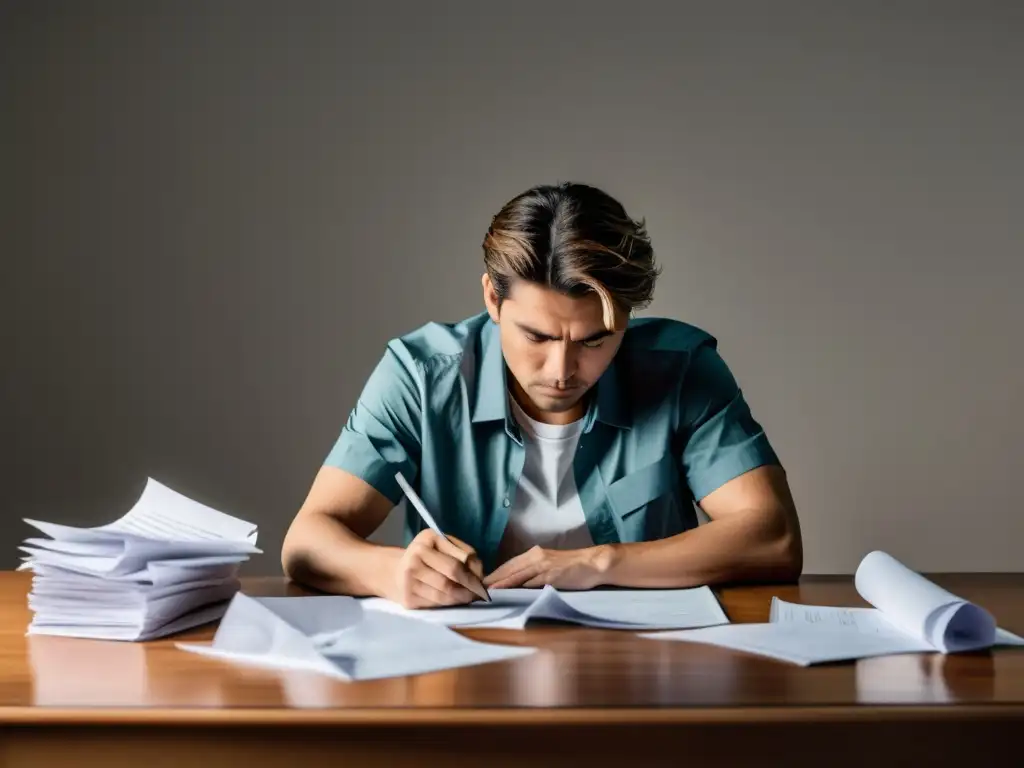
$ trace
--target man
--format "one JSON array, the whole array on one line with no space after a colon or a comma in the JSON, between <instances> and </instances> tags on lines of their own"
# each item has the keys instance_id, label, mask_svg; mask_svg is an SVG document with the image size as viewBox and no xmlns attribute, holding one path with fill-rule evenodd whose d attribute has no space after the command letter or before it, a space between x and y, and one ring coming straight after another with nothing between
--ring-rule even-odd
<instances>
[{"instance_id":1,"label":"man","mask_svg":"<svg viewBox=\"0 0 1024 768\"><path fill-rule=\"evenodd\" d=\"M651 300L658 270L645 228L603 191L579 183L536 187L514 198L495 216L483 242L485 269L482 282L486 312L454 324L429 324L389 343L287 534L281 559L288 577L332 593L385 596L410 608L471 603L486 587L680 587L736 581L796 579L803 568L799 524L784 471L709 333L675 320L630 317ZM410 504L406 517L406 548L366 542L403 495L394 475L399 471L408 479L451 542L429 530ZM698 527L694 502L710 519Z\"/></svg>"}]
</instances>

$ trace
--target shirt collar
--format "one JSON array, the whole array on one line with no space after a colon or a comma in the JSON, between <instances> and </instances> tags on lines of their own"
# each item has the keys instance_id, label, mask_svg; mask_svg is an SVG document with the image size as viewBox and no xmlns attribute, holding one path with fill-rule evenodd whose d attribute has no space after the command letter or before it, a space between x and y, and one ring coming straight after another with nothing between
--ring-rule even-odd
<instances>
[{"instance_id":1,"label":"shirt collar","mask_svg":"<svg viewBox=\"0 0 1024 768\"><path fill-rule=\"evenodd\" d=\"M497 324L488 318L480 330L476 376L476 388L473 404L472 419L473 423L503 420L506 424L506 430L514 437L518 432L518 427L510 411L508 403L509 393L507 382L507 371L501 347L500 334ZM595 420L620 429L630 429L631 423L628 412L628 405L624 403L620 389L618 364L615 357L596 385L594 395L585 417L584 432L589 432Z\"/></svg>"},{"instance_id":2,"label":"shirt collar","mask_svg":"<svg viewBox=\"0 0 1024 768\"><path fill-rule=\"evenodd\" d=\"M508 393L505 363L501 347L498 325L488 318L483 325L480 331L476 371L476 388L472 418L472 422L482 422L506 419L509 415L507 404Z\"/></svg>"},{"instance_id":3,"label":"shirt collar","mask_svg":"<svg viewBox=\"0 0 1024 768\"><path fill-rule=\"evenodd\" d=\"M586 427L587 431L592 427L593 421L598 421L617 428L628 430L632 427L628 404L624 398L620 386L618 352L595 386L596 391L588 416L589 422Z\"/></svg>"}]
</instances>

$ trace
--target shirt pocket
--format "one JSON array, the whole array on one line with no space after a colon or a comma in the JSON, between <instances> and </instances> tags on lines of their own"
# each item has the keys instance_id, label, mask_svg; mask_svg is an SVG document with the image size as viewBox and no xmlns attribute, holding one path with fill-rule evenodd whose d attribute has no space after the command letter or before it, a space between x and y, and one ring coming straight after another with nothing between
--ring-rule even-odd
<instances>
[{"instance_id":1,"label":"shirt pocket","mask_svg":"<svg viewBox=\"0 0 1024 768\"><path fill-rule=\"evenodd\" d=\"M609 484L606 491L609 504L616 516L622 521L628 520L643 510L652 502L660 498L674 489L678 481L679 469L674 457L669 453L660 459L642 467Z\"/></svg>"}]
</instances>

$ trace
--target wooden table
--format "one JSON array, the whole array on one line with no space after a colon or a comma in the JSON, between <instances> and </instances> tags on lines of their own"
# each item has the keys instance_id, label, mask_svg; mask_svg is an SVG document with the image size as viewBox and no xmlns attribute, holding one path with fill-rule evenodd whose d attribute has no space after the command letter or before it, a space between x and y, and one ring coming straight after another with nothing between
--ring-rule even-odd
<instances>
[{"instance_id":1,"label":"wooden table","mask_svg":"<svg viewBox=\"0 0 1024 768\"><path fill-rule=\"evenodd\" d=\"M626 632L554 626L518 631L465 630L473 638L537 646L542 651L521 659L406 678L346 683L315 676L235 666L175 650L174 639L209 640L213 626L171 639L142 644L26 636L28 576L0 572L0 765L9 766L218 765L299 765L321 757L337 765L558 766L581 764L672 765L893 765L1024 764L1015 738L1024 726L1024 649L1006 649L963 655L917 654L806 668L708 646L648 641ZM804 577L798 585L727 588L716 590L732 622L765 621L772 594L794 602L863 606L849 579ZM1024 575L952 575L931 577L943 586L990 609L1004 628L1024 633ZM243 587L251 595L303 594L280 579L249 579Z\"/></svg>"}]
</instances>

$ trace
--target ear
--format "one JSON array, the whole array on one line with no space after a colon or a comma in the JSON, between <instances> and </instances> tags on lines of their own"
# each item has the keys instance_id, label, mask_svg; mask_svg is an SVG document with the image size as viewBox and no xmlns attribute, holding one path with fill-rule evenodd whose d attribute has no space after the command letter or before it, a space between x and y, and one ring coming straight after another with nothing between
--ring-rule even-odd
<instances>
[{"instance_id":1,"label":"ear","mask_svg":"<svg viewBox=\"0 0 1024 768\"><path fill-rule=\"evenodd\" d=\"M481 284L482 284L484 301L487 311L491 318L495 323L499 323L499 303L497 293L488 273L485 272L482 277Z\"/></svg>"}]
</instances>

